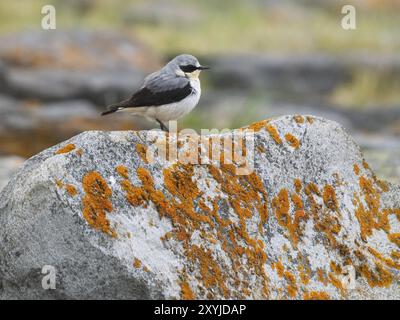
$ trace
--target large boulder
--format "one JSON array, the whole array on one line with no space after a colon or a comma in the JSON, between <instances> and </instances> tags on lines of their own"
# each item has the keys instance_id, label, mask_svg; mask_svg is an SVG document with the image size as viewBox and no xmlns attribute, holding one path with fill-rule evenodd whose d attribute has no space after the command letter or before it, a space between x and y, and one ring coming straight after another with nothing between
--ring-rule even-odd
<instances>
[{"instance_id":1,"label":"large boulder","mask_svg":"<svg viewBox=\"0 0 400 320\"><path fill-rule=\"evenodd\" d=\"M319 118L300 116L286 116L261 122L234 131L233 150L242 155L229 164L229 152L213 155L220 145L220 139L229 142L232 132L214 133L198 142L194 135L168 136L159 131L85 132L61 144L46 150L27 161L0 194L0 298L38 298L175 299L209 298L250 299L354 299L399 298L400 242L400 187L378 180L364 160L358 147L338 124ZM53 289L41 285L49 270L55 271L57 288ZM179 161L174 163L174 156L174 146L178 148ZM164 153L166 138L170 142L168 153ZM229 143L225 143L222 150L230 150Z\"/></svg>"}]
</instances>

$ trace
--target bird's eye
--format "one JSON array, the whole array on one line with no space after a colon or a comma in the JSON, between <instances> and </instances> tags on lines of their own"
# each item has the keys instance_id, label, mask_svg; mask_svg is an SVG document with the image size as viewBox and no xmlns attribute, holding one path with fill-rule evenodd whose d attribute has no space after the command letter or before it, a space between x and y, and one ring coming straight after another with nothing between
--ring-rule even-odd
<instances>
[{"instance_id":1,"label":"bird's eye","mask_svg":"<svg viewBox=\"0 0 400 320\"><path fill-rule=\"evenodd\" d=\"M198 69L196 66L192 65L181 65L180 68L183 72L188 73L190 73Z\"/></svg>"}]
</instances>

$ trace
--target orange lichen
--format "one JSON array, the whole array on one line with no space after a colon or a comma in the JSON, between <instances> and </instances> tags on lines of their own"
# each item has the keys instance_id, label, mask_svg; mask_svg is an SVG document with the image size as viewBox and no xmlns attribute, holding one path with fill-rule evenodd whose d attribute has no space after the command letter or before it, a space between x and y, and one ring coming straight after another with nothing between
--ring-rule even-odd
<instances>
[{"instance_id":1,"label":"orange lichen","mask_svg":"<svg viewBox=\"0 0 400 320\"><path fill-rule=\"evenodd\" d=\"M360 176L359 183L362 194L364 196L364 200L367 206L364 205L360 198L356 194L354 201L356 207L355 214L360 224L361 236L364 240L371 235L374 229L381 229L389 233L390 227L388 217L388 211L380 211L380 194L374 186L373 180Z\"/></svg>"},{"instance_id":2,"label":"orange lichen","mask_svg":"<svg viewBox=\"0 0 400 320\"><path fill-rule=\"evenodd\" d=\"M141 158L143 162L148 163L147 154L147 146L143 145L139 143L137 144L136 145L136 150L139 155Z\"/></svg>"},{"instance_id":3,"label":"orange lichen","mask_svg":"<svg viewBox=\"0 0 400 320\"><path fill-rule=\"evenodd\" d=\"M354 164L353 167L354 173L357 175L361 174L360 173L360 169L358 165L356 164Z\"/></svg>"},{"instance_id":4,"label":"orange lichen","mask_svg":"<svg viewBox=\"0 0 400 320\"><path fill-rule=\"evenodd\" d=\"M267 258L263 249L265 244L261 241L250 237L246 228L246 220L253 216L253 212L258 212L260 232L268 217L267 204L267 195L262 181L255 173L245 176L237 176L233 165L223 165L219 168L208 164L209 174L219 183L221 191L226 194L227 199L206 199L194 180L194 166L190 164L183 164L179 163L163 170L164 191L157 190L150 172L144 168L137 168L137 176L141 182L141 186L134 186L128 178L123 178L120 183L125 192L128 202L133 206L148 206L150 202L155 206L161 217L166 217L172 221L173 230L161 237L162 242L174 240L182 243L186 255L193 271L186 276L200 279L201 286L192 289L201 297L212 298L218 292L227 298L232 297L243 298L248 296L244 293L253 294L249 287L249 279L255 274L263 278L262 293L267 296L267 278L264 267ZM195 231L200 233L205 242L210 244L221 243L222 248L231 261L231 268L222 267L209 248L205 246L198 246L191 243L192 235ZM224 218L219 215L219 207L224 201L232 207L238 216L238 223ZM228 290L227 281L238 289L233 292ZM212 205L206 204L206 200Z\"/></svg>"},{"instance_id":5,"label":"orange lichen","mask_svg":"<svg viewBox=\"0 0 400 320\"><path fill-rule=\"evenodd\" d=\"M245 129L249 129L255 131L253 132L257 132L264 128L265 128L269 121L268 120L264 120L262 121L256 122L252 124L245 128Z\"/></svg>"},{"instance_id":6,"label":"orange lichen","mask_svg":"<svg viewBox=\"0 0 400 320\"><path fill-rule=\"evenodd\" d=\"M289 145L295 149L298 149L300 145L300 142L296 137L289 133L288 132L285 136L285 138Z\"/></svg>"},{"instance_id":7,"label":"orange lichen","mask_svg":"<svg viewBox=\"0 0 400 320\"><path fill-rule=\"evenodd\" d=\"M278 261L272 264L271 265L272 268L277 272L278 276L282 278L284 275L284 267L281 261L279 259Z\"/></svg>"},{"instance_id":8,"label":"orange lichen","mask_svg":"<svg viewBox=\"0 0 400 320\"><path fill-rule=\"evenodd\" d=\"M347 290L344 287L341 281L336 277L335 273L331 272L328 275L329 282L335 287L339 290L342 295L346 295L347 294Z\"/></svg>"},{"instance_id":9,"label":"orange lichen","mask_svg":"<svg viewBox=\"0 0 400 320\"><path fill-rule=\"evenodd\" d=\"M296 297L298 288L296 283L296 279L294 275L288 271L284 271L284 276L288 284L287 289L287 293L289 297L294 298Z\"/></svg>"},{"instance_id":10,"label":"orange lichen","mask_svg":"<svg viewBox=\"0 0 400 320\"><path fill-rule=\"evenodd\" d=\"M75 149L77 147L73 144L72 143L68 144L63 147L54 153L57 154L63 154L68 153Z\"/></svg>"},{"instance_id":11,"label":"orange lichen","mask_svg":"<svg viewBox=\"0 0 400 320\"><path fill-rule=\"evenodd\" d=\"M376 182L379 187L381 188L382 192L388 192L389 190L389 186L387 182L381 180L377 180Z\"/></svg>"},{"instance_id":12,"label":"orange lichen","mask_svg":"<svg viewBox=\"0 0 400 320\"><path fill-rule=\"evenodd\" d=\"M188 257L189 259L198 261L200 269L201 279L204 284L205 288L214 288L214 290L220 290L224 296L229 296L229 291L225 284L225 277L220 267L213 257L210 251L205 249L200 246L192 245L188 253Z\"/></svg>"},{"instance_id":13,"label":"orange lichen","mask_svg":"<svg viewBox=\"0 0 400 320\"><path fill-rule=\"evenodd\" d=\"M309 283L311 275L311 270L309 268L305 268L303 265L299 264L297 269L298 269L299 274L300 278L302 284L306 286Z\"/></svg>"},{"instance_id":14,"label":"orange lichen","mask_svg":"<svg viewBox=\"0 0 400 320\"><path fill-rule=\"evenodd\" d=\"M330 297L326 292L320 291L312 291L304 293L303 298L305 300L329 300L330 298Z\"/></svg>"},{"instance_id":15,"label":"orange lichen","mask_svg":"<svg viewBox=\"0 0 400 320\"><path fill-rule=\"evenodd\" d=\"M296 194L292 194L291 197L293 203L295 207L295 210L302 210L304 207L303 202L300 196Z\"/></svg>"},{"instance_id":16,"label":"orange lichen","mask_svg":"<svg viewBox=\"0 0 400 320\"><path fill-rule=\"evenodd\" d=\"M375 266L375 270L371 271L369 267L365 264L361 265L358 269L361 274L366 280L370 286L371 287L384 287L388 288L391 284L393 280L393 277L390 272L383 267L380 263L376 263Z\"/></svg>"},{"instance_id":17,"label":"orange lichen","mask_svg":"<svg viewBox=\"0 0 400 320\"><path fill-rule=\"evenodd\" d=\"M317 271L317 276L318 280L326 286L327 282L327 278L325 273L322 269L318 268Z\"/></svg>"},{"instance_id":18,"label":"orange lichen","mask_svg":"<svg viewBox=\"0 0 400 320\"><path fill-rule=\"evenodd\" d=\"M313 124L314 120L314 118L310 116L307 116L306 118L309 123L312 124Z\"/></svg>"},{"instance_id":19,"label":"orange lichen","mask_svg":"<svg viewBox=\"0 0 400 320\"><path fill-rule=\"evenodd\" d=\"M396 260L400 260L400 252L398 251L392 251L391 253L391 257Z\"/></svg>"},{"instance_id":20,"label":"orange lichen","mask_svg":"<svg viewBox=\"0 0 400 320\"><path fill-rule=\"evenodd\" d=\"M294 184L296 192L296 193L300 193L302 189L302 183L300 179L296 179L294 180Z\"/></svg>"},{"instance_id":21,"label":"orange lichen","mask_svg":"<svg viewBox=\"0 0 400 320\"><path fill-rule=\"evenodd\" d=\"M181 298L184 300L194 300L195 298L195 296L190 286L186 281L182 281L181 284Z\"/></svg>"},{"instance_id":22,"label":"orange lichen","mask_svg":"<svg viewBox=\"0 0 400 320\"><path fill-rule=\"evenodd\" d=\"M73 185L69 184L65 185L65 188L68 193L72 196L78 195L77 194L77 190Z\"/></svg>"},{"instance_id":23,"label":"orange lichen","mask_svg":"<svg viewBox=\"0 0 400 320\"><path fill-rule=\"evenodd\" d=\"M330 268L333 273L334 271L334 274L339 275L341 274L342 270L341 266L337 264L333 261L331 261L330 264Z\"/></svg>"},{"instance_id":24,"label":"orange lichen","mask_svg":"<svg viewBox=\"0 0 400 320\"><path fill-rule=\"evenodd\" d=\"M269 123L266 127L267 130L271 136L277 144L282 144L282 141L276 128L270 124Z\"/></svg>"},{"instance_id":25,"label":"orange lichen","mask_svg":"<svg viewBox=\"0 0 400 320\"><path fill-rule=\"evenodd\" d=\"M397 263L392 260L392 259L384 257L382 254L370 247L369 246L368 250L376 259L386 264L388 267L400 270L400 264Z\"/></svg>"},{"instance_id":26,"label":"orange lichen","mask_svg":"<svg viewBox=\"0 0 400 320\"><path fill-rule=\"evenodd\" d=\"M133 262L133 266L137 269L139 269L142 265L142 263L140 259L136 258L135 258Z\"/></svg>"},{"instance_id":27,"label":"orange lichen","mask_svg":"<svg viewBox=\"0 0 400 320\"><path fill-rule=\"evenodd\" d=\"M295 122L300 124L305 122L304 118L302 117L304 116L299 115L295 115L294 118Z\"/></svg>"},{"instance_id":28,"label":"orange lichen","mask_svg":"<svg viewBox=\"0 0 400 320\"><path fill-rule=\"evenodd\" d=\"M391 233L393 234L388 234L388 239L392 242L396 244L396 245L400 247L400 233Z\"/></svg>"},{"instance_id":29,"label":"orange lichen","mask_svg":"<svg viewBox=\"0 0 400 320\"><path fill-rule=\"evenodd\" d=\"M333 187L329 185L325 185L324 187L323 194L323 199L324 203L329 209L334 210L338 210L338 203L335 191Z\"/></svg>"},{"instance_id":30,"label":"orange lichen","mask_svg":"<svg viewBox=\"0 0 400 320\"><path fill-rule=\"evenodd\" d=\"M308 184L305 188L305 192L307 195L311 195L313 193L319 196L321 196L321 193L318 188L316 184L311 182L311 183Z\"/></svg>"},{"instance_id":31,"label":"orange lichen","mask_svg":"<svg viewBox=\"0 0 400 320\"><path fill-rule=\"evenodd\" d=\"M305 212L302 210L295 211L294 218L293 220L289 212L290 210L289 194L287 189L282 189L278 194L272 201L272 205L275 210L275 215L277 219L279 225L287 229L289 238L296 247L299 238L301 235L301 231L299 228L300 221L306 217Z\"/></svg>"},{"instance_id":32,"label":"orange lichen","mask_svg":"<svg viewBox=\"0 0 400 320\"><path fill-rule=\"evenodd\" d=\"M364 159L362 162L362 164L364 168L364 169L369 170L370 170L370 166L368 164Z\"/></svg>"},{"instance_id":33,"label":"orange lichen","mask_svg":"<svg viewBox=\"0 0 400 320\"><path fill-rule=\"evenodd\" d=\"M112 192L106 182L98 172L92 171L85 175L82 182L85 195L82 201L83 207L83 216L91 227L106 233L114 237L116 236L115 231L110 228L110 223L105 213L112 211L112 204L110 199Z\"/></svg>"},{"instance_id":34,"label":"orange lichen","mask_svg":"<svg viewBox=\"0 0 400 320\"><path fill-rule=\"evenodd\" d=\"M121 165L120 165L116 167L115 171L122 177L126 179L130 178L129 177L128 170L125 166Z\"/></svg>"},{"instance_id":35,"label":"orange lichen","mask_svg":"<svg viewBox=\"0 0 400 320\"><path fill-rule=\"evenodd\" d=\"M262 153L266 153L266 151L263 145L258 145L257 148L258 152Z\"/></svg>"}]
</instances>

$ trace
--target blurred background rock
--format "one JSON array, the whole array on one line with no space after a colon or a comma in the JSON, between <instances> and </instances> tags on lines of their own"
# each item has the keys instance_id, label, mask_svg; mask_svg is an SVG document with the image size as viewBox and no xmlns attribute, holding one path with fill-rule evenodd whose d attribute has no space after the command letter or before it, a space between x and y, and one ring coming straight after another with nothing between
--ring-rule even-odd
<instances>
[{"instance_id":1,"label":"blurred background rock","mask_svg":"<svg viewBox=\"0 0 400 320\"><path fill-rule=\"evenodd\" d=\"M295 0L207 0L137 1L119 0L26 0L22 1L2 0L0 4L0 189L23 160L46 148L85 130L110 130L147 129L156 126L142 119L123 116L98 117L105 105L127 97L137 88L145 75L155 70L170 58L179 53L190 53L199 57L201 62L212 67L210 72L202 74L203 95L199 105L192 113L179 122L180 127L205 128L235 128L267 117L285 114L312 114L338 121L350 132L363 149L367 160L380 177L393 182L400 182L400 0L329 1ZM357 29L349 32L341 28L341 6L352 3L357 8ZM57 30L41 30L41 7L53 3L57 14Z\"/></svg>"}]
</instances>

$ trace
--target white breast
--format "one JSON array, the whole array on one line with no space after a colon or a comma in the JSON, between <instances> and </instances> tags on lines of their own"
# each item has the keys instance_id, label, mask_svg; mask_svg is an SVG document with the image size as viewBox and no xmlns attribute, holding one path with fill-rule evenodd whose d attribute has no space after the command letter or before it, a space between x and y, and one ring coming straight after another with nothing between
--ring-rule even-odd
<instances>
[{"instance_id":1,"label":"white breast","mask_svg":"<svg viewBox=\"0 0 400 320\"><path fill-rule=\"evenodd\" d=\"M190 83L193 89L193 93L189 95L189 96L178 102L156 107L148 107L144 115L150 118L157 119L163 122L166 122L170 120L176 120L187 114L194 109L194 107L198 104L201 94L201 90L200 83L199 79L191 79Z\"/></svg>"}]
</instances>

